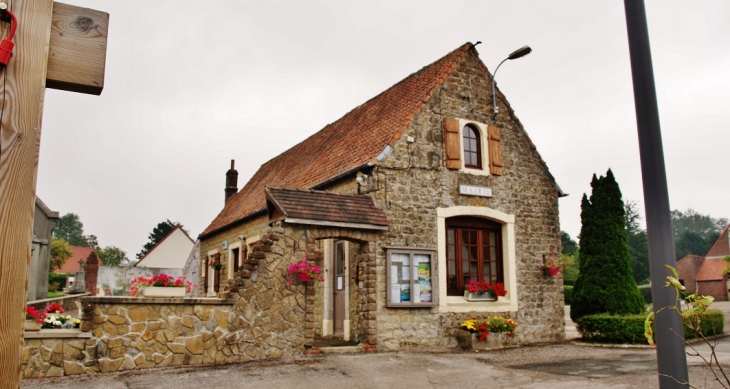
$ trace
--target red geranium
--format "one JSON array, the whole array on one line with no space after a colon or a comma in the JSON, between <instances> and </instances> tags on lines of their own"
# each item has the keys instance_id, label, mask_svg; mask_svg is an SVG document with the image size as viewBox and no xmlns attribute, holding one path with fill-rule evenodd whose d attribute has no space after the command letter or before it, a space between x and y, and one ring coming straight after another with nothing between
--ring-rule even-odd
<instances>
[{"instance_id":1,"label":"red geranium","mask_svg":"<svg viewBox=\"0 0 730 389\"><path fill-rule=\"evenodd\" d=\"M64 310L62 306L58 304L54 303L45 308L45 313L64 313Z\"/></svg>"}]
</instances>

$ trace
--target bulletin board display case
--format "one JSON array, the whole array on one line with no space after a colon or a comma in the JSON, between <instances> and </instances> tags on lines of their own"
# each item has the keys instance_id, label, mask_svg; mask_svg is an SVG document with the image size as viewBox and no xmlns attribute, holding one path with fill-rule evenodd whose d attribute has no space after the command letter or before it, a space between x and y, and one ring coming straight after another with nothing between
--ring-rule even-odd
<instances>
[{"instance_id":1,"label":"bulletin board display case","mask_svg":"<svg viewBox=\"0 0 730 389\"><path fill-rule=\"evenodd\" d=\"M402 307L406 308L423 307L434 307L433 276L433 265L436 251L399 248L388 248L387 253L387 286L386 290L387 298L387 306L393 308Z\"/></svg>"}]
</instances>

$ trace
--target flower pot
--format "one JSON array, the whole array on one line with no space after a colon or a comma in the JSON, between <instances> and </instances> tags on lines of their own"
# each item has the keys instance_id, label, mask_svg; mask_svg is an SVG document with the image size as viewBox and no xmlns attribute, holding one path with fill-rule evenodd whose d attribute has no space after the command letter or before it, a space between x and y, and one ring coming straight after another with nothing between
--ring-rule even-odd
<instances>
[{"instance_id":1,"label":"flower pot","mask_svg":"<svg viewBox=\"0 0 730 389\"><path fill-rule=\"evenodd\" d=\"M185 298L186 288L184 287L159 287L149 286L144 288L143 293L143 297L172 298Z\"/></svg>"},{"instance_id":2,"label":"flower pot","mask_svg":"<svg viewBox=\"0 0 730 389\"><path fill-rule=\"evenodd\" d=\"M510 337L508 333L504 332L493 332L488 335L487 339L483 341L479 341L476 334L471 334L472 340L472 349L477 350L494 349L498 349L508 347L514 345L514 339Z\"/></svg>"},{"instance_id":3,"label":"flower pot","mask_svg":"<svg viewBox=\"0 0 730 389\"><path fill-rule=\"evenodd\" d=\"M468 301L472 302L487 301L496 301L498 298L498 296L488 293L470 293L466 291L464 293L464 298Z\"/></svg>"},{"instance_id":4,"label":"flower pot","mask_svg":"<svg viewBox=\"0 0 730 389\"><path fill-rule=\"evenodd\" d=\"M39 323L34 320L30 319L26 319L24 323L24 331L40 331L41 327L41 323Z\"/></svg>"}]
</instances>

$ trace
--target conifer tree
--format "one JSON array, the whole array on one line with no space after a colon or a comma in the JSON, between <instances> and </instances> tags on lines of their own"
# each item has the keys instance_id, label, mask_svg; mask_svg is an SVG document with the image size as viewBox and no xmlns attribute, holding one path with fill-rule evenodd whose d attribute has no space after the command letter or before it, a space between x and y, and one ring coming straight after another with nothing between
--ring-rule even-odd
<instances>
[{"instance_id":1,"label":"conifer tree","mask_svg":"<svg viewBox=\"0 0 730 389\"><path fill-rule=\"evenodd\" d=\"M630 314L641 313L644 309L644 301L633 278L627 239L624 205L619 187L610 168L605 177L598 178L594 175L591 183L592 191L590 199L584 194L581 206L581 217L582 223L579 248L580 264L580 273L573 289L573 301L571 305L571 317L574 321L583 316L596 313Z\"/></svg>"}]
</instances>

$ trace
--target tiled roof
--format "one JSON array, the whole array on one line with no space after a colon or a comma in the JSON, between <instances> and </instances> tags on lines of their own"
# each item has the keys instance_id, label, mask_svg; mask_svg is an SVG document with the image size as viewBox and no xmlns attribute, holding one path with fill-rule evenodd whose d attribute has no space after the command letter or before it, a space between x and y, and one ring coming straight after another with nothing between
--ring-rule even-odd
<instances>
[{"instance_id":1,"label":"tiled roof","mask_svg":"<svg viewBox=\"0 0 730 389\"><path fill-rule=\"evenodd\" d=\"M57 273L70 273L70 275L74 275L76 272L80 271L79 258L85 263L90 254L95 250L89 247L75 246L69 246L73 254L64 264L61 268L54 271Z\"/></svg>"},{"instance_id":2,"label":"tiled roof","mask_svg":"<svg viewBox=\"0 0 730 389\"><path fill-rule=\"evenodd\" d=\"M730 263L724 261L720 258L706 258L704 261L696 279L698 281L702 281L723 280L723 271Z\"/></svg>"},{"instance_id":3,"label":"tiled roof","mask_svg":"<svg viewBox=\"0 0 730 389\"><path fill-rule=\"evenodd\" d=\"M706 257L722 257L730 255L730 238L728 234L728 230L730 229L730 224L725 229L721 235L710 249L706 255Z\"/></svg>"},{"instance_id":4,"label":"tiled roof","mask_svg":"<svg viewBox=\"0 0 730 389\"><path fill-rule=\"evenodd\" d=\"M284 214L287 221L314 221L313 224L332 225L360 225L360 228L379 229L385 229L389 225L384 210L376 208L371 197L363 195L350 195L321 191L284 188L266 188L266 194L267 200Z\"/></svg>"},{"instance_id":5,"label":"tiled roof","mask_svg":"<svg viewBox=\"0 0 730 389\"><path fill-rule=\"evenodd\" d=\"M338 120L263 165L240 191L227 202L224 208L200 236L205 236L264 209L266 204L264 190L265 186L309 189L338 176L369 164L377 164L377 158L388 145L392 146L416 115L430 99L448 75L473 45L467 43L396 84L382 93L354 109Z\"/></svg>"}]
</instances>

